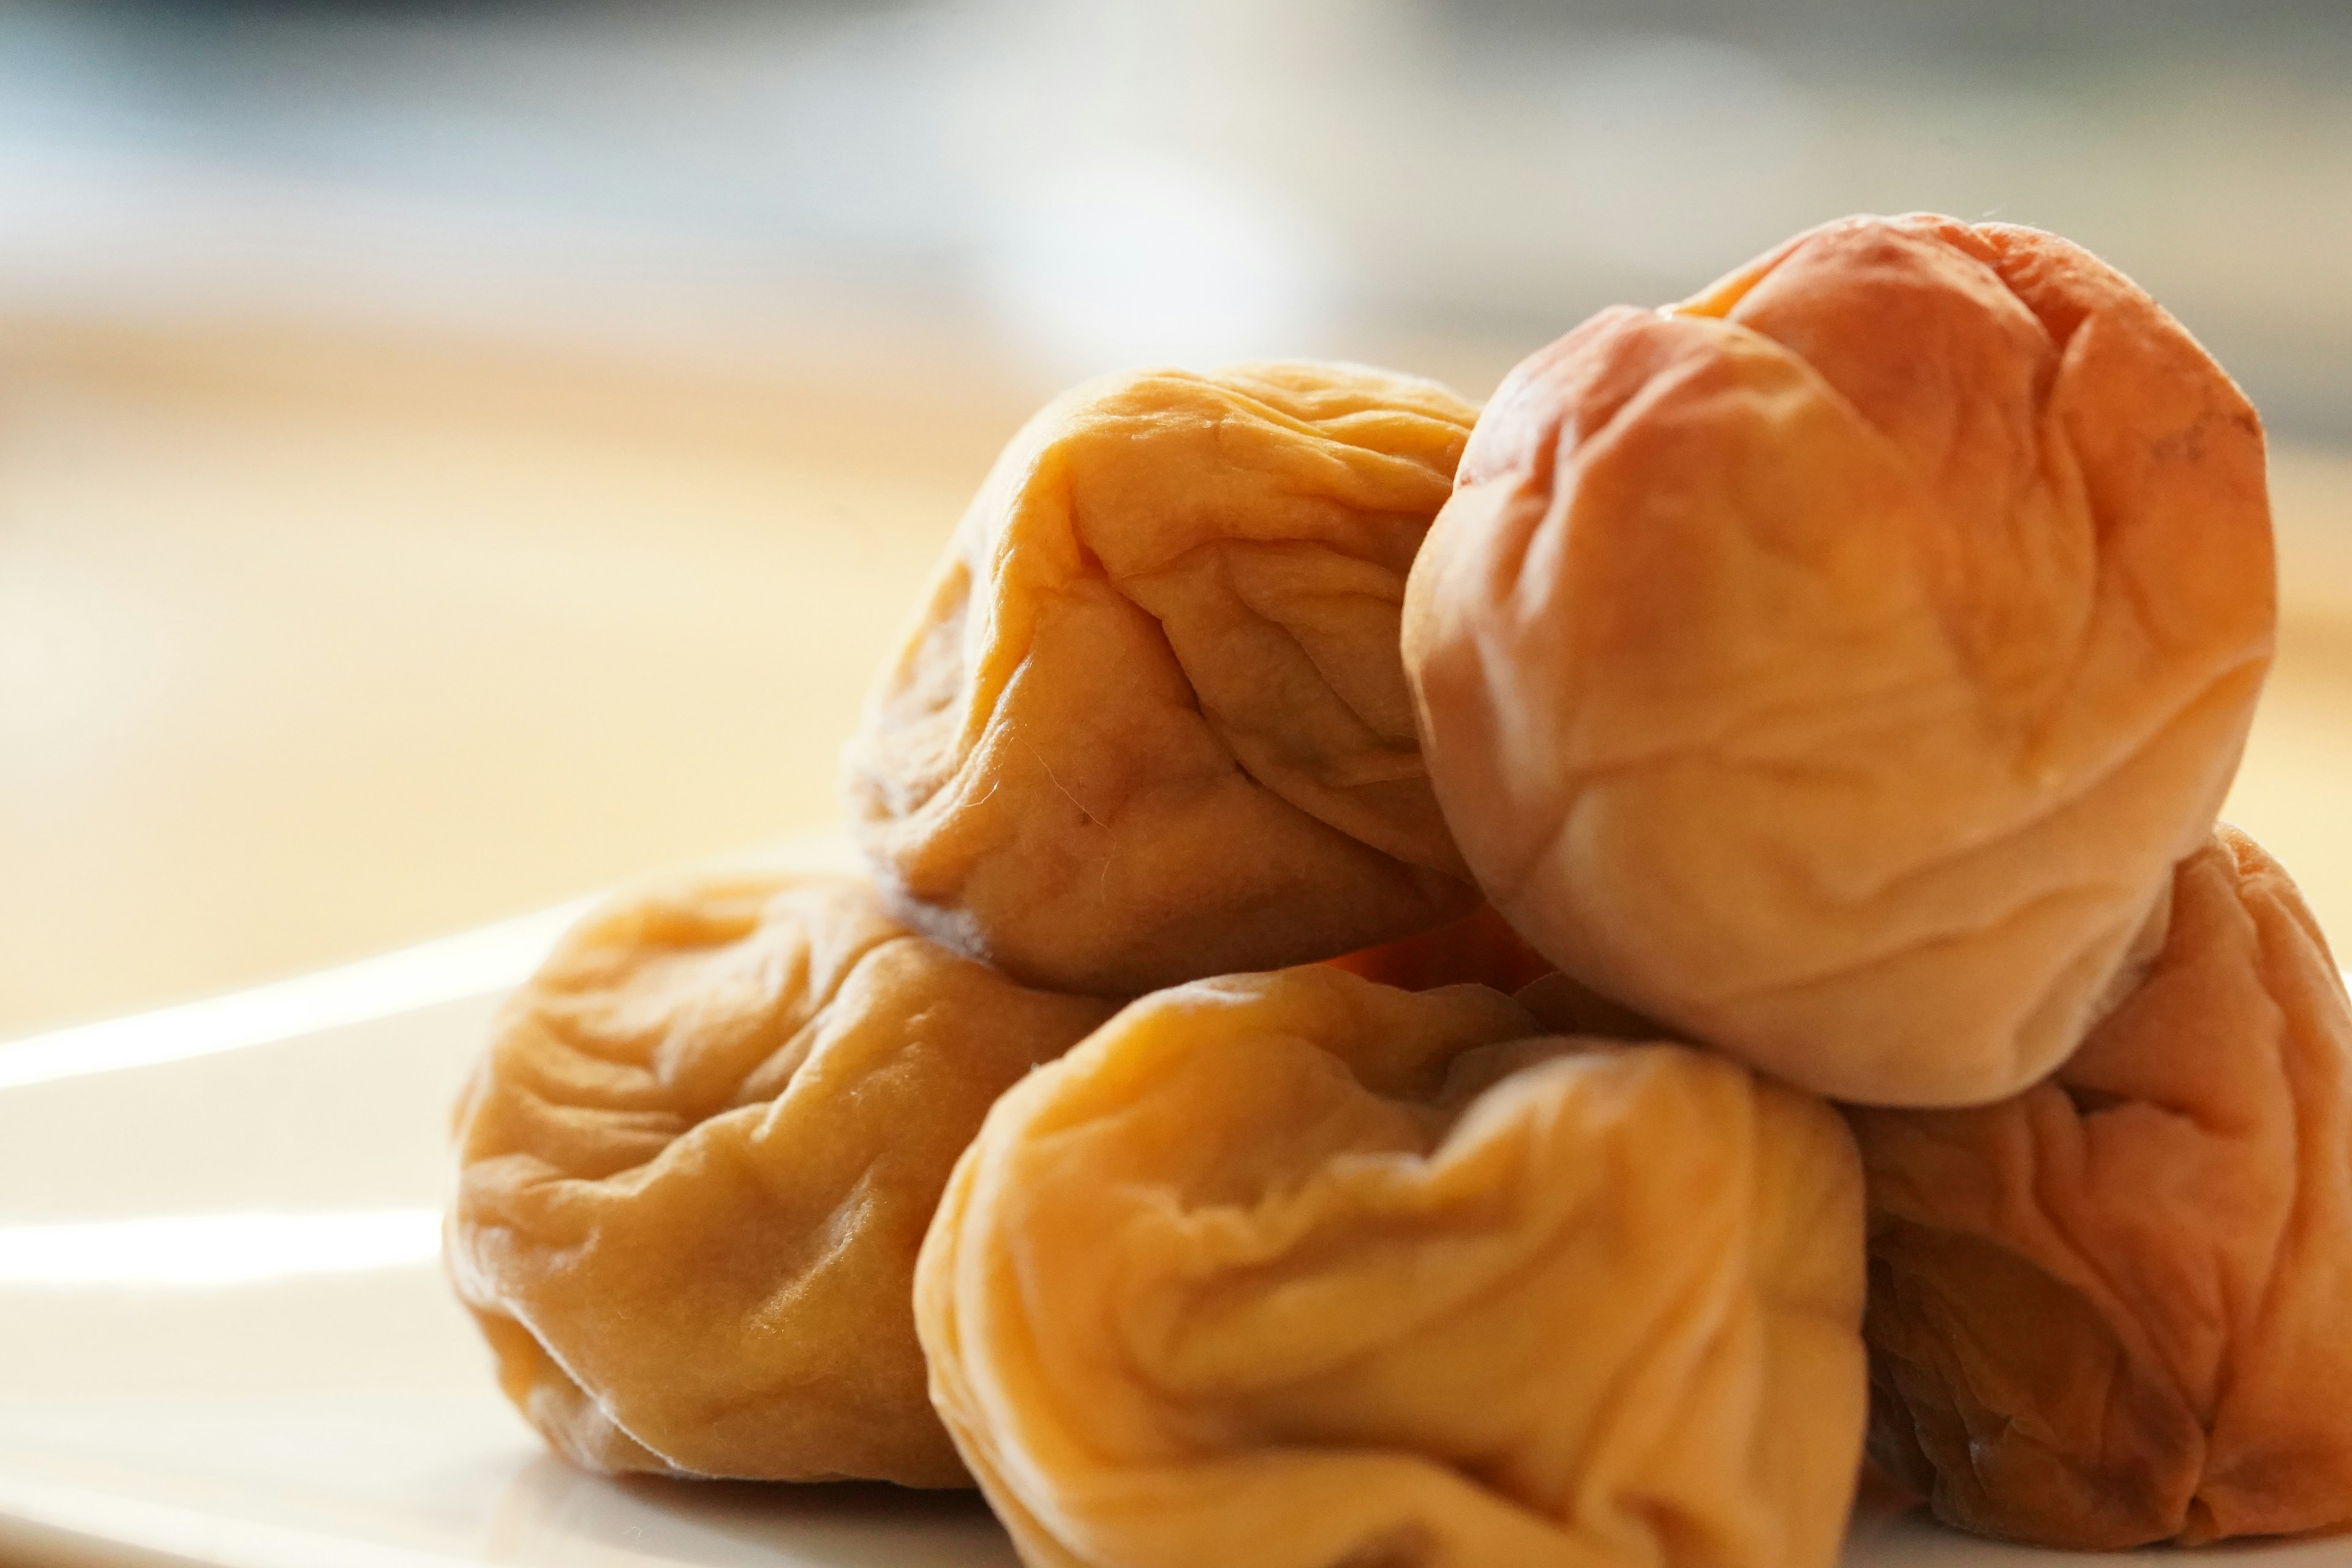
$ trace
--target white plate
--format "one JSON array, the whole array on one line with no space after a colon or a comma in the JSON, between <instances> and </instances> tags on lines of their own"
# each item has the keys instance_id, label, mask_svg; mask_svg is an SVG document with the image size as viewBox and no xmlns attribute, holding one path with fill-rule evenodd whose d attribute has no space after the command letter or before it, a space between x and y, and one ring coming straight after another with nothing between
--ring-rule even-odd
<instances>
[{"instance_id":1,"label":"white plate","mask_svg":"<svg viewBox=\"0 0 2352 1568\"><path fill-rule=\"evenodd\" d=\"M976 1497L858 1486L787 1487L616 1480L583 1474L550 1458L495 1391L486 1352L445 1286L431 1254L446 1173L446 1111L496 1004L572 911L563 910L236 998L0 1047L0 1562L35 1565L195 1563L228 1568L399 1568L483 1564L1006 1568L1016 1560ZM2063 1555L1993 1546L1908 1518L1858 1527L1846 1552L1850 1568L2019 1568ZM2204 1551L2200 1563L2261 1555L2267 1568L2352 1568L2352 1542Z\"/></svg>"}]
</instances>

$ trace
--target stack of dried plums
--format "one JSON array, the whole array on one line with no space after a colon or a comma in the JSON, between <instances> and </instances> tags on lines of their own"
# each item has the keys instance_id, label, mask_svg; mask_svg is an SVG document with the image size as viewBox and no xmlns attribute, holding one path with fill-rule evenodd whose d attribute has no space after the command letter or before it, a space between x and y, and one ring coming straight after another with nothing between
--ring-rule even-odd
<instances>
[{"instance_id":1,"label":"stack of dried plums","mask_svg":"<svg viewBox=\"0 0 2352 1568\"><path fill-rule=\"evenodd\" d=\"M572 934L507 1012L465 1102L451 1265L518 1404L553 1446L585 1466L702 1476L980 1485L1036 1568L1466 1564L1819 1568L1834 1559L1865 1449L1951 1523L2008 1539L2091 1548L2323 1529L2352 1521L2352 1019L2326 945L2283 869L2216 818L2271 652L2274 598L2262 431L2239 390L2148 297L2083 249L2035 230L1919 216L1827 225L1671 309L1606 310L1517 369L1484 412L1430 382L1351 366L1281 364L1113 377L1065 395L1017 437L979 494L847 756L845 785L869 879L755 875L678 882L614 902Z\"/></svg>"}]
</instances>

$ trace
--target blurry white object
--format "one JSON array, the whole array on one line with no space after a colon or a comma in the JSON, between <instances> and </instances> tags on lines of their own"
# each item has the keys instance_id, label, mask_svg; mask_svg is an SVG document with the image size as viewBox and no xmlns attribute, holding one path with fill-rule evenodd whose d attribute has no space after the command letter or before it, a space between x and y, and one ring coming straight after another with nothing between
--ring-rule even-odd
<instances>
[{"instance_id":1,"label":"blurry white object","mask_svg":"<svg viewBox=\"0 0 2352 1568\"><path fill-rule=\"evenodd\" d=\"M2097 6L1559 6L1448 1L916 0L887 5L244 7L234 26L172 23L178 7L1 5L0 8L0 310L326 312L768 361L804 357L830 323L871 310L939 339L992 310L1062 365L1299 353L1292 305L1328 317L1333 353L1374 353L1389 330L1461 330L1538 343L1601 305L1681 296L1780 237L1844 212L1928 208L2055 227L2129 270L2212 344L2279 426L2346 435L2352 293L2336 286L2352 205L2334 198L2352 170L2351 26L2341 0L2240 7L2173 0L2116 27ZM1338 259L1347 297L1330 300L1319 252Z\"/></svg>"},{"instance_id":2,"label":"blurry white object","mask_svg":"<svg viewBox=\"0 0 2352 1568\"><path fill-rule=\"evenodd\" d=\"M1211 168L1163 157L1103 154L1042 171L992 209L980 254L988 296L1019 336L1045 345L1071 374L1091 374L1129 364L1169 363L1203 370L1234 359L1300 353L1328 327L1333 283L1320 247L1295 214Z\"/></svg>"},{"instance_id":3,"label":"blurry white object","mask_svg":"<svg viewBox=\"0 0 2352 1568\"><path fill-rule=\"evenodd\" d=\"M1820 112L1795 81L1754 51L1720 42L1641 35L1589 48L1565 60L1556 96L1562 150L1554 179L1537 189L1561 205L1563 242L1603 265L1661 279L1704 280L1775 243L1792 228L1790 215L1805 213L1821 175Z\"/></svg>"}]
</instances>

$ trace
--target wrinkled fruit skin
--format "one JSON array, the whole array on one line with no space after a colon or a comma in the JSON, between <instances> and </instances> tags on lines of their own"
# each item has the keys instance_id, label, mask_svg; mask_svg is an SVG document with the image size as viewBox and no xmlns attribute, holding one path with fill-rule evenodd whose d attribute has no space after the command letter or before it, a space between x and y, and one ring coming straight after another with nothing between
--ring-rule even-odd
<instances>
[{"instance_id":1,"label":"wrinkled fruit skin","mask_svg":"<svg viewBox=\"0 0 2352 1568\"><path fill-rule=\"evenodd\" d=\"M2252 406L2186 333L2132 283L2074 245L2032 229L1918 217L1847 220L1810 232L1673 310L1609 310L1515 370L1484 416L1411 579L1403 635L1433 780L1470 867L1512 923L1565 972L1634 1009L1807 1089L1893 1106L1983 1103L2021 1089L2059 1062L2146 960L2172 866L2203 842L2234 768L2273 644L2273 584L2263 437Z\"/></svg>"},{"instance_id":2,"label":"wrinkled fruit skin","mask_svg":"<svg viewBox=\"0 0 2352 1568\"><path fill-rule=\"evenodd\" d=\"M969 1484L929 1404L908 1301L915 1255L951 1165L1001 1090L1082 1037L1110 1011L1104 1003L1030 992L898 926L866 886L837 879L749 875L673 884L609 904L573 931L506 1009L457 1114L463 1170L446 1246L453 1279L497 1352L505 1392L555 1449L588 1468L766 1479L878 1479L922 1487Z\"/></svg>"},{"instance_id":3,"label":"wrinkled fruit skin","mask_svg":"<svg viewBox=\"0 0 2352 1568\"><path fill-rule=\"evenodd\" d=\"M1924 1492L1946 1521L2010 1540L2093 1550L2343 1527L2352 1519L2352 1016L2336 964L2286 873L2247 837L2225 827L2176 874L2168 942L2147 978L2050 1080L1999 1105L1959 1111L1853 1111L1870 1184L1874 1454Z\"/></svg>"},{"instance_id":4,"label":"wrinkled fruit skin","mask_svg":"<svg viewBox=\"0 0 2352 1568\"><path fill-rule=\"evenodd\" d=\"M1860 1173L1849 1134L1825 1105L1697 1050L1540 1037L1528 1012L1483 986L1411 994L1311 966L1201 983L1148 997L1005 1096L957 1169L918 1267L917 1315L940 1413L1030 1568L1255 1568L1824 1567L1834 1559L1860 1458L1865 1405Z\"/></svg>"},{"instance_id":5,"label":"wrinkled fruit skin","mask_svg":"<svg viewBox=\"0 0 2352 1568\"><path fill-rule=\"evenodd\" d=\"M1397 644L1404 578L1430 521L1444 500L1475 409L1436 384L1360 367L1281 363L1240 366L1207 377L1170 370L1116 376L1075 389L1044 409L1008 447L963 520L918 623L880 677L843 769L855 834L901 916L933 937L1037 985L1118 997L1212 974L1318 960L1432 926L1469 910L1476 900L1426 780Z\"/></svg>"}]
</instances>

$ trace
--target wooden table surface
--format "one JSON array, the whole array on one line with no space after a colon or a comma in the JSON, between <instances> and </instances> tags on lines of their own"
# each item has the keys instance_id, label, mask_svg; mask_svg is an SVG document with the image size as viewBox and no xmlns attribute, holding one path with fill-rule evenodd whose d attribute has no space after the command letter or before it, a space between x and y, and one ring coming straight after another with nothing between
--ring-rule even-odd
<instances>
[{"instance_id":1,"label":"wooden table surface","mask_svg":"<svg viewBox=\"0 0 2352 1568\"><path fill-rule=\"evenodd\" d=\"M509 916L675 863L824 826L831 818L834 764L866 685L975 481L1036 391L915 363L849 386L837 376L766 377L335 330L0 321L0 1037L246 985ZM2289 861L2334 931L2352 928L2352 458L2288 449L2274 460L2285 611L2281 656L2230 814ZM1427 368L1483 394L1475 353Z\"/></svg>"}]
</instances>

